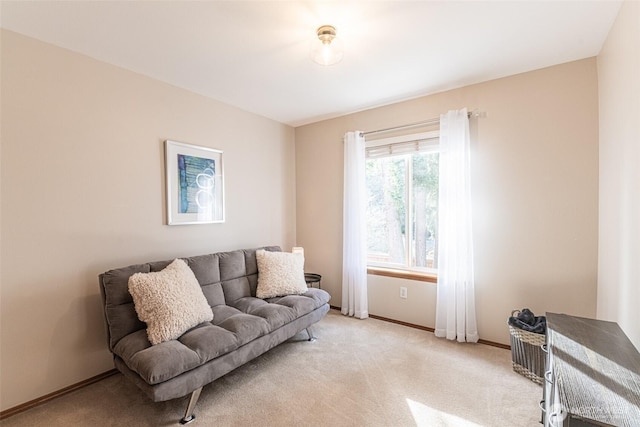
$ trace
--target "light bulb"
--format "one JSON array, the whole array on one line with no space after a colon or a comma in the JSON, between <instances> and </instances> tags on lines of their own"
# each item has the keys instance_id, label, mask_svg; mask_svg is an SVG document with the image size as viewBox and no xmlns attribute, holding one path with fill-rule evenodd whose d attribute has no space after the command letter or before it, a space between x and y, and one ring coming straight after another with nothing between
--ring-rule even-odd
<instances>
[{"instance_id":1,"label":"light bulb","mask_svg":"<svg viewBox=\"0 0 640 427\"><path fill-rule=\"evenodd\" d=\"M323 60L323 64L325 65L330 65L333 54L332 56L331 46L329 42L325 43L323 43L322 52Z\"/></svg>"},{"instance_id":2,"label":"light bulb","mask_svg":"<svg viewBox=\"0 0 640 427\"><path fill-rule=\"evenodd\" d=\"M343 56L343 45L341 40L336 37L336 29L332 26L326 25L318 28L317 33L316 31L317 37L312 43L311 52L311 59L318 64L327 66L339 63Z\"/></svg>"}]
</instances>

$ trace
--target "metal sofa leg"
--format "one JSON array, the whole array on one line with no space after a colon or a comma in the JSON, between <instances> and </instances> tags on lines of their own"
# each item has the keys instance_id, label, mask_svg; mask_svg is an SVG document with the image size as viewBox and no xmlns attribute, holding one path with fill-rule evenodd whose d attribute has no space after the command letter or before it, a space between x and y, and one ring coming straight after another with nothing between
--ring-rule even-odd
<instances>
[{"instance_id":1,"label":"metal sofa leg","mask_svg":"<svg viewBox=\"0 0 640 427\"><path fill-rule=\"evenodd\" d=\"M315 342L317 339L314 335L312 331L311 327L306 328L306 330L309 337L308 341L311 342Z\"/></svg>"},{"instance_id":2,"label":"metal sofa leg","mask_svg":"<svg viewBox=\"0 0 640 427\"><path fill-rule=\"evenodd\" d=\"M194 409L197 402L200 396L202 390L202 386L192 392L184 417L180 420L180 424L187 424L195 420Z\"/></svg>"}]
</instances>

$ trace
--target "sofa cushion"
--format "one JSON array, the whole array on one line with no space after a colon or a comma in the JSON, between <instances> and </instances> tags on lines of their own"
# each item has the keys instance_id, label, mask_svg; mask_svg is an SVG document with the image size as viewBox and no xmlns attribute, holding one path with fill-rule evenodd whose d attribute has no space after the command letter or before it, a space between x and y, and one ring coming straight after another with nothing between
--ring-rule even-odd
<instances>
[{"instance_id":1,"label":"sofa cushion","mask_svg":"<svg viewBox=\"0 0 640 427\"><path fill-rule=\"evenodd\" d=\"M184 260L176 259L162 270L158 272L142 273L133 274L129 279L128 284L129 291L133 298L135 309L140 320L146 323L149 342L153 345L178 338L186 331L202 323L213 320L213 313L193 272Z\"/></svg>"},{"instance_id":2,"label":"sofa cushion","mask_svg":"<svg viewBox=\"0 0 640 427\"><path fill-rule=\"evenodd\" d=\"M286 325L326 304L330 297L326 291L311 287L304 295L292 295L264 300L254 297L244 297L234 301L234 306L220 305L212 307L214 317L211 323L206 322L187 331L176 340L167 341L157 345L151 345L144 330L132 333L120 340L115 347L114 353L121 358L128 368L135 372L149 384L157 384L167 381L184 373L195 369L204 364L234 351L258 338L286 327Z\"/></svg>"},{"instance_id":3,"label":"sofa cushion","mask_svg":"<svg viewBox=\"0 0 640 427\"><path fill-rule=\"evenodd\" d=\"M295 254L283 252L269 252L259 249L256 253L258 272L258 280L256 294L257 298L270 298L284 295L303 294L308 290L304 276L304 257L300 254Z\"/></svg>"},{"instance_id":4,"label":"sofa cushion","mask_svg":"<svg viewBox=\"0 0 640 427\"><path fill-rule=\"evenodd\" d=\"M243 312L251 315L260 317L264 319L269 323L270 329L272 331L296 319L296 313L294 309L278 304L271 304L262 299L254 297L245 297L234 302L234 307Z\"/></svg>"},{"instance_id":5,"label":"sofa cushion","mask_svg":"<svg viewBox=\"0 0 640 427\"><path fill-rule=\"evenodd\" d=\"M219 324L220 327L234 334L237 340L238 347L244 345L257 338L267 334L270 332L270 327L267 321L260 317L241 313L229 317Z\"/></svg>"},{"instance_id":6,"label":"sofa cushion","mask_svg":"<svg viewBox=\"0 0 640 427\"><path fill-rule=\"evenodd\" d=\"M214 314L214 320L211 322L218 327L223 321L232 316L242 312L232 306L224 305L219 305L211 308Z\"/></svg>"},{"instance_id":7,"label":"sofa cushion","mask_svg":"<svg viewBox=\"0 0 640 427\"><path fill-rule=\"evenodd\" d=\"M149 384L157 384L168 380L197 367L215 358L234 350L238 347L238 341L234 333L208 323L205 323L188 331L177 340L166 341L157 345L151 345L143 331L137 331L121 339L115 347L114 353L120 357L130 369L137 373Z\"/></svg>"}]
</instances>

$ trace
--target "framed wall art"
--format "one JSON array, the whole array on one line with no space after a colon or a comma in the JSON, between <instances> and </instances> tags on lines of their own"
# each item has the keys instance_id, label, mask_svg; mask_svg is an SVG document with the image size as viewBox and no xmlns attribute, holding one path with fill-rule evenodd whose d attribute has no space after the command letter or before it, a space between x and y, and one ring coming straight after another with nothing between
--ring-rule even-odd
<instances>
[{"instance_id":1,"label":"framed wall art","mask_svg":"<svg viewBox=\"0 0 640 427\"><path fill-rule=\"evenodd\" d=\"M220 223L225 221L224 208L224 197L222 151L206 147L198 146L167 140L165 146L167 205L167 221L169 225L198 224Z\"/></svg>"}]
</instances>

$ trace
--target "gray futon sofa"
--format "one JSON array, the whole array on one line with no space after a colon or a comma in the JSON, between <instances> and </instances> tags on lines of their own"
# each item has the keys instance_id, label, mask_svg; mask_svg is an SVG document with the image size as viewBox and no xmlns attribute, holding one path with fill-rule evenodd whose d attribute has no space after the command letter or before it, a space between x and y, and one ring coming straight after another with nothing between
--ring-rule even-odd
<instances>
[{"instance_id":1,"label":"gray futon sofa","mask_svg":"<svg viewBox=\"0 0 640 427\"><path fill-rule=\"evenodd\" d=\"M190 329L177 339L151 346L146 333L146 324L139 320L128 287L129 277L135 273L144 273L162 271L172 261L164 261L133 265L108 271L98 276L106 318L109 350L113 353L115 367L147 394L154 401L164 401L191 395L182 423L191 422L195 417L193 411L203 386L224 375L306 329L310 341L315 340L309 327L323 318L329 309L329 294L323 290L310 287L305 294L262 299L256 298L258 272L255 248L183 258L194 273L213 312L213 320ZM264 247L268 251L280 251L279 247Z\"/></svg>"}]
</instances>

